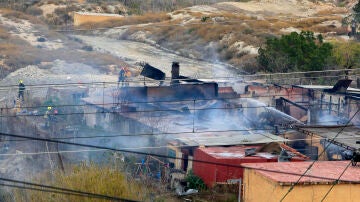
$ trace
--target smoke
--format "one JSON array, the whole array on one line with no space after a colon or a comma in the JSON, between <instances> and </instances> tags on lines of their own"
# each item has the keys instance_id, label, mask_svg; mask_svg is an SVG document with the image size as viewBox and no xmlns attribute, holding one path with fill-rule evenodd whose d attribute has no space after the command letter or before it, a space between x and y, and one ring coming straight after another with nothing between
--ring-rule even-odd
<instances>
[{"instance_id":1,"label":"smoke","mask_svg":"<svg viewBox=\"0 0 360 202\"><path fill-rule=\"evenodd\" d=\"M328 115L328 111L322 111L318 113L319 115L319 116L313 124L320 125L325 125L323 126L330 125L339 125L346 124L348 120L343 117L336 116L329 114Z\"/></svg>"},{"instance_id":2,"label":"smoke","mask_svg":"<svg viewBox=\"0 0 360 202\"><path fill-rule=\"evenodd\" d=\"M254 120L255 121L262 121L262 125L266 125L273 126L279 124L297 123L301 123L300 121L276 109L272 107L267 106L266 104L258 100L253 99L251 98L247 98L246 101L248 109L247 108L248 114L248 116Z\"/></svg>"}]
</instances>

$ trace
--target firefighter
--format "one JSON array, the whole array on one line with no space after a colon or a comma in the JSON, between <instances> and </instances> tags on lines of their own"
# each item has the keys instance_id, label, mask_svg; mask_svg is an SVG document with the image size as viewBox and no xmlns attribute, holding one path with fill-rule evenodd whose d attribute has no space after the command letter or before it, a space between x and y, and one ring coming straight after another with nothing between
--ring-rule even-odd
<instances>
[{"instance_id":1,"label":"firefighter","mask_svg":"<svg viewBox=\"0 0 360 202\"><path fill-rule=\"evenodd\" d=\"M119 71L118 86L119 88L119 85L120 81L122 86L124 85L125 78L127 76L125 75L126 71L125 71L124 67L121 67L120 71Z\"/></svg>"},{"instance_id":2,"label":"firefighter","mask_svg":"<svg viewBox=\"0 0 360 202\"><path fill-rule=\"evenodd\" d=\"M20 101L20 97L21 98L23 102L24 100L24 96L25 86L22 79L21 81L20 79L19 84L19 88L18 97Z\"/></svg>"},{"instance_id":3,"label":"firefighter","mask_svg":"<svg viewBox=\"0 0 360 202\"><path fill-rule=\"evenodd\" d=\"M129 86L129 83L127 78L130 78L131 76L131 72L126 66L124 70L125 70L125 79L124 77L125 81L125 86Z\"/></svg>"},{"instance_id":4,"label":"firefighter","mask_svg":"<svg viewBox=\"0 0 360 202\"><path fill-rule=\"evenodd\" d=\"M51 113L52 107L50 106L48 106L47 110L44 115L45 123L45 128L48 128L50 125Z\"/></svg>"}]
</instances>

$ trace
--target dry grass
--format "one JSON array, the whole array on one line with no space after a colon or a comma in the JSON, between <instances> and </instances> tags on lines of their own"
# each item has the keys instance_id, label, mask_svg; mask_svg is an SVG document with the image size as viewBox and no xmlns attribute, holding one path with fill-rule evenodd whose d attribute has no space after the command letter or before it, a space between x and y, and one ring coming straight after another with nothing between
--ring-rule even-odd
<instances>
[{"instance_id":1,"label":"dry grass","mask_svg":"<svg viewBox=\"0 0 360 202\"><path fill-rule=\"evenodd\" d=\"M128 36L138 31L148 31L152 34L150 37L160 45L181 52L185 57L191 54L199 57L199 59L208 59L215 56L225 61L235 61L235 59L243 56L237 54L237 50L230 48L231 44L241 40L247 44L253 44L257 45L263 41L257 35L261 33L258 29L268 30L271 25L268 21L261 21L249 20L250 17L239 15L235 15L230 13L220 14L206 15L207 19L205 22L201 22L201 18L205 16L195 12L198 22L194 24L190 23L184 26L177 26L178 22L168 21L156 24L160 26L147 26L143 28L139 28L128 30ZM242 20L247 23L253 23L255 28L251 25L239 24ZM215 46L208 47L210 42L214 42ZM213 23L212 19L216 18L217 22ZM225 21L227 23L222 23L221 21ZM225 36L227 40L223 40Z\"/></svg>"},{"instance_id":2,"label":"dry grass","mask_svg":"<svg viewBox=\"0 0 360 202\"><path fill-rule=\"evenodd\" d=\"M298 23L295 23L295 27L298 28L309 28L316 25L321 23L324 22L328 21L335 20L341 21L341 17L339 16L330 16L328 17L316 17L301 19L296 22Z\"/></svg>"},{"instance_id":3,"label":"dry grass","mask_svg":"<svg viewBox=\"0 0 360 202\"><path fill-rule=\"evenodd\" d=\"M334 8L330 9L321 10L315 14L318 16L330 16L336 14L346 14L348 13L345 9L341 8Z\"/></svg>"},{"instance_id":4,"label":"dry grass","mask_svg":"<svg viewBox=\"0 0 360 202\"><path fill-rule=\"evenodd\" d=\"M129 181L124 173L111 169L108 167L103 167L92 164L88 165L84 165L71 167L69 173L65 174L59 171L52 177L44 175L40 176L39 183L60 187L94 193L135 200L144 201L146 198L147 191L146 187L142 186L138 183ZM27 190L28 191L14 191L15 201L30 201L45 202L79 201L90 202L109 201L107 200L75 196L63 194L58 194Z\"/></svg>"},{"instance_id":5,"label":"dry grass","mask_svg":"<svg viewBox=\"0 0 360 202\"><path fill-rule=\"evenodd\" d=\"M310 31L322 33L335 32L338 30L335 26L327 25L329 26L314 26L309 28Z\"/></svg>"},{"instance_id":6,"label":"dry grass","mask_svg":"<svg viewBox=\"0 0 360 202\"><path fill-rule=\"evenodd\" d=\"M270 22L266 20L258 20L256 21L251 21L247 22L251 28L258 30L268 30L271 26Z\"/></svg>"},{"instance_id":7,"label":"dry grass","mask_svg":"<svg viewBox=\"0 0 360 202\"><path fill-rule=\"evenodd\" d=\"M19 19L26 20L32 23L33 24L44 24L43 22L34 16L26 14L22 12L12 10L8 9L0 9L0 11L3 17L5 17L15 21L18 21Z\"/></svg>"},{"instance_id":8,"label":"dry grass","mask_svg":"<svg viewBox=\"0 0 360 202\"><path fill-rule=\"evenodd\" d=\"M271 33L277 34L281 33L279 32L280 30L286 28L291 27L294 25L290 22L284 21L276 21L278 22L274 22L272 25L272 30L275 30Z\"/></svg>"},{"instance_id":9,"label":"dry grass","mask_svg":"<svg viewBox=\"0 0 360 202\"><path fill-rule=\"evenodd\" d=\"M2 28L0 28L0 39L5 39L5 40L9 38L10 36L10 35L7 30L6 30Z\"/></svg>"},{"instance_id":10,"label":"dry grass","mask_svg":"<svg viewBox=\"0 0 360 202\"><path fill-rule=\"evenodd\" d=\"M130 16L122 18L118 20L111 20L103 22L97 23L87 23L80 26L80 28L86 29L103 28L115 27L127 25L141 24L150 23L162 22L165 21L170 20L170 16L165 13L147 13L147 14L139 16Z\"/></svg>"},{"instance_id":11,"label":"dry grass","mask_svg":"<svg viewBox=\"0 0 360 202\"><path fill-rule=\"evenodd\" d=\"M224 17L229 19L238 20L248 20L252 19L252 17L242 14L226 13L222 13L218 16L220 17Z\"/></svg>"}]
</instances>

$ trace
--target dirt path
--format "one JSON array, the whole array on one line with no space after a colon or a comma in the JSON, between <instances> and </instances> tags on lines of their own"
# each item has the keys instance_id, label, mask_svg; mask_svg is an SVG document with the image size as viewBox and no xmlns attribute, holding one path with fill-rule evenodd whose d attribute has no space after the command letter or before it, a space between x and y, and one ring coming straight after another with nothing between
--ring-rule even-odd
<instances>
[{"instance_id":1,"label":"dirt path","mask_svg":"<svg viewBox=\"0 0 360 202\"><path fill-rule=\"evenodd\" d=\"M180 72L181 75L188 76L196 78L215 78L233 76L235 75L235 71L232 70L224 65L195 60L187 58L171 53L165 51L147 44L136 42L123 40L119 40L102 37L86 36L77 35L76 37L80 38L85 43L94 47L98 51L103 52L107 52L119 57L131 64L135 64L137 62L145 61L153 66L158 68L165 72L168 78L170 75L172 62L175 61L179 62L181 67Z\"/></svg>"}]
</instances>

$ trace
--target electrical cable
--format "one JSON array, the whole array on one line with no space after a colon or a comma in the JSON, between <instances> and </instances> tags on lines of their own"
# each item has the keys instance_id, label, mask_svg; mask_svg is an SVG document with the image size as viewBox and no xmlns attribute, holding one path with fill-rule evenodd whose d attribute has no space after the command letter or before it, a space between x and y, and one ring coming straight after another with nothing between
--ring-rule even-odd
<instances>
[{"instance_id":1,"label":"electrical cable","mask_svg":"<svg viewBox=\"0 0 360 202\"><path fill-rule=\"evenodd\" d=\"M303 93L290 93L286 94L278 94L258 95L254 95L252 98L250 94L241 94L245 97L229 97L221 98L223 97L205 98L197 98L187 99L169 100L165 100L143 101L134 101L128 100L130 101L118 99L120 101L114 102L98 103L94 104L90 103L80 104L59 104L55 105L53 104L49 104L53 107L79 107L92 105L107 106L105 105L134 104L144 104L167 103L175 103L186 104L183 102L190 102L192 103L194 101L198 102L205 101L218 101L237 100L242 101L248 99L252 99L256 100L256 98L261 98L286 97L290 96L291 97L302 96L305 94ZM22 106L21 108L25 109L38 108L46 108L50 105L39 105L37 106ZM322 103L305 104L301 106L305 106L303 107L310 106L323 105L330 104L330 102L325 102L325 101L321 104ZM13 109L17 107L0 107L0 109L4 110L7 109ZM269 106L264 104L263 106L256 106L259 107L275 107L273 106ZM338 105L338 103L332 103L332 105ZM102 96L97 96L100 97ZM350 103L353 104L355 103Z\"/></svg>"},{"instance_id":2,"label":"electrical cable","mask_svg":"<svg viewBox=\"0 0 360 202\"><path fill-rule=\"evenodd\" d=\"M84 104L77 104L69 105L71 104L59 105L51 105L53 107L58 107L56 108L65 107L76 107L96 105L99 106L109 106L113 107L122 104L138 104L171 103L189 102L200 101L214 101L218 100L222 101L227 100L237 100L241 101L245 99L253 99L261 97L287 96L292 96L303 95L303 93L296 94L292 94L288 94L280 95L262 95L251 97L243 97L221 98L199 98L178 100L168 101L125 101L104 103L88 104L90 103ZM159 109L158 110L154 110L120 111L115 111L93 112L64 113L59 113L56 115L67 115L87 113L133 113L156 112L177 112L180 110L174 109ZM277 106L264 105L262 106L249 106L243 107L245 106L233 107L223 107L201 108L197 108L196 111L209 110L214 110L218 109L220 110L229 109L264 108L273 108ZM0 117L28 116L42 116L45 114L19 114L15 115L1 115ZM323 103L305 104L301 105L305 107L308 106L325 106L330 104L329 102L325 102ZM41 105L39 106L28 106L20 107L25 109L38 108L45 108L50 105L44 106L46 105ZM14 109L17 107L2 107L1 110L10 109ZM330 103L334 106L338 106L338 103ZM349 103L355 105L359 103ZM193 110L192 108L188 110ZM185 103L180 103L183 104ZM238 103L241 104L243 103Z\"/></svg>"},{"instance_id":3,"label":"electrical cable","mask_svg":"<svg viewBox=\"0 0 360 202\"><path fill-rule=\"evenodd\" d=\"M22 186L18 185L14 185L1 183L0 184L2 186L16 188L28 190L38 191L51 193L62 194L78 196L88 197L88 196L81 194L67 192L61 191L52 190L48 189L44 189L29 187ZM98 197L93 197L96 198L100 198Z\"/></svg>"},{"instance_id":4,"label":"electrical cable","mask_svg":"<svg viewBox=\"0 0 360 202\"><path fill-rule=\"evenodd\" d=\"M193 162L223 166L239 168L251 168L252 167L248 167L240 165L231 164L225 163L221 163L208 161L191 159L177 157L158 154L138 151L131 151L122 149L118 149L109 147L93 145L77 143L67 142L61 141L45 138L34 137L19 135L0 133L0 135L12 137L23 138L40 141L57 143L64 144L72 145L76 146L92 148L101 149L118 152L128 153L140 155L146 155L159 157L164 158L179 160L189 160ZM292 175L300 176L302 175L297 173L285 172L277 171L266 169L257 168L254 170L268 171L266 172L280 173ZM320 179L335 180L332 178L320 177L318 176L306 175L307 177L311 177Z\"/></svg>"},{"instance_id":5,"label":"electrical cable","mask_svg":"<svg viewBox=\"0 0 360 202\"><path fill-rule=\"evenodd\" d=\"M341 127L341 129L329 142L324 148L323 151L317 156L320 157L323 153L327 152L326 151L329 147L334 141L337 136L339 136L346 127L356 115L360 110L360 107L349 120L345 126ZM289 189L281 199L280 202L282 202L294 188L305 175L313 166L318 160L314 160L305 171L299 178L295 183L293 183Z\"/></svg>"},{"instance_id":6,"label":"electrical cable","mask_svg":"<svg viewBox=\"0 0 360 202\"><path fill-rule=\"evenodd\" d=\"M15 153L4 153L0 154L0 156L13 156L34 155L52 154L63 153L72 153L93 152L99 152L108 151L105 149L97 149L95 150L66 150L50 152L39 152L21 153L23 152ZM124 148L122 149L131 150L154 149L159 149L168 148L167 144L162 146L156 146L150 147L152 146L136 147L130 147ZM183 148L194 147L198 145L172 145L173 148ZM344 137L340 138L336 138L336 140L352 140L359 139L359 137ZM286 139L286 143L297 141L304 141L308 140L308 138L304 138L302 139L290 139L292 140ZM322 137L318 137L318 138L313 137L312 140L325 140L327 141L328 139ZM274 140L270 142L273 143L277 142L279 143L284 142L281 140ZM65 138L49 138L50 139L59 140L65 139ZM308 151L313 149L304 149L301 151ZM66 138L67 139L79 139L77 138ZM6 140L2 142L7 142L10 140ZM83 137L86 138L94 138L92 137ZM33 141L31 140L23 140L26 141Z\"/></svg>"},{"instance_id":7,"label":"electrical cable","mask_svg":"<svg viewBox=\"0 0 360 202\"><path fill-rule=\"evenodd\" d=\"M264 129L258 128L260 129L253 128L255 129L243 129L223 130L217 130L197 131L196 132L190 131L170 132L152 133L142 133L136 134L130 133L126 134L106 135L86 136L66 137L60 137L52 138L50 139L61 140L70 139L74 139L103 138L123 137L129 137L148 136L155 136L172 135L176 135L183 134L181 135L189 134L193 134L212 133L216 133L235 132L242 132L261 131L272 131L275 129ZM26 140L3 140L6 141L10 141L8 142L15 141L28 141ZM104 132L106 131L102 131L100 132ZM111 132L114 133L116 132Z\"/></svg>"},{"instance_id":8,"label":"electrical cable","mask_svg":"<svg viewBox=\"0 0 360 202\"><path fill-rule=\"evenodd\" d=\"M77 139L85 139L102 138L106 138L127 137L136 137L134 138L141 136L156 136L177 135L195 134L212 133L220 133L237 132L241 132L262 131L274 131L274 129L264 129L258 128L260 129L253 128L255 129L241 129L235 130L237 129L231 130L218 130L198 131L195 132L191 131L171 132L151 133L147 133L131 134L133 133L126 134L106 135L85 136L62 137L58 137L52 138L50 139L59 140L64 140L68 139L72 140ZM15 142L30 141L32 140L22 139L11 139L9 140L2 140L2 142ZM344 137L342 138L335 138L338 139L354 139L358 137ZM306 139L296 139L294 140L287 140L287 142L295 141L300 140L308 140ZM318 138L319 139L325 139L323 138ZM105 131L101 131L99 132L103 132ZM317 138L313 138L313 139L317 139Z\"/></svg>"},{"instance_id":9,"label":"electrical cable","mask_svg":"<svg viewBox=\"0 0 360 202\"><path fill-rule=\"evenodd\" d=\"M130 116L133 116L130 114L156 113L154 112L181 112L178 110L173 109L175 110L163 109L165 110L147 110L139 111L141 110L133 111L108 111L84 112L79 112L61 113L57 113L57 114L53 116L58 116L58 117L62 116L71 115L81 115L102 114L126 114ZM271 109L275 109L274 107L268 106L262 106L260 107L234 107L228 108L230 107L218 108L210 108L196 109L197 113L199 111L219 110L223 110L244 109L257 109L262 108L266 110ZM29 113L25 114L23 113L17 113L19 114L9 115L0 115L0 118L19 117L41 117L45 115L45 113L41 114L37 113L38 114ZM333 123L336 121L320 121L322 122L317 122L320 123ZM336 112L336 109L331 111ZM286 119L290 120L292 119L286 118L284 119ZM296 120L294 117L292 121ZM190 111L194 111L191 108ZM326 110L327 112L327 109L323 109ZM296 121L299 122L300 124L300 121Z\"/></svg>"},{"instance_id":10,"label":"electrical cable","mask_svg":"<svg viewBox=\"0 0 360 202\"><path fill-rule=\"evenodd\" d=\"M270 73L262 74L244 75L230 76L224 77L196 78L199 80L216 79L242 79L246 77L266 77L280 75L289 76L287 75L302 74L313 74L317 73L336 72L345 72L360 71L357 69L339 69L335 70L331 70L311 71L294 72L284 73ZM28 84L25 86L34 87L55 86L69 86L90 85L95 85L112 84L116 84L119 82L101 82L97 81L99 82L81 82L73 83L75 82L67 83L56 83L34 84ZM0 86L0 88L8 87L9 88L18 87L18 84L14 84L12 85ZM137 80L139 81L131 80L126 81L128 82L132 82L141 83L145 82L141 79ZM166 81L168 80L147 80L148 83L155 82ZM194 79L192 78L187 78L185 79L172 79L178 81L185 81ZM292 79L300 78L310 78L308 77L296 77ZM323 76L318 76L320 77L313 77L316 78L323 78ZM339 75L335 76L339 78ZM286 79L291 79L287 77ZM283 78L278 78L281 79L285 79ZM113 75L116 76L118 75ZM350 76L352 75L347 75Z\"/></svg>"},{"instance_id":11,"label":"electrical cable","mask_svg":"<svg viewBox=\"0 0 360 202\"><path fill-rule=\"evenodd\" d=\"M148 136L170 135L183 134L194 134L194 132L184 131L180 131L182 132L168 132L158 133L154 134L153 132L151 133L142 133L134 135L135 134L125 134L107 135L93 136L89 137L85 137L81 136L75 138L77 139L96 138L101 138L120 137L125 137L123 136L129 137ZM206 133L215 132L219 133L224 132L243 132L241 131L247 132L256 131L256 130L263 131L272 131L269 129L254 129L254 130L248 129L239 129L237 130L224 130L220 131L218 130L198 131L195 133ZM57 139L74 139L74 137L63 137L61 138L54 138ZM4 140L9 142L14 141L28 141L26 140Z\"/></svg>"},{"instance_id":12,"label":"electrical cable","mask_svg":"<svg viewBox=\"0 0 360 202\"><path fill-rule=\"evenodd\" d=\"M122 198L116 197L100 194L93 193L76 190L60 187L46 185L23 181L5 178L0 178L1 181L11 182L21 184L38 187L44 188L48 189L43 191L45 191L52 192L56 191L56 193L73 195L90 197L93 198L100 198L108 200L122 201L131 202L135 202L135 200L126 199ZM25 189L28 188L32 188L30 187L20 187ZM41 189L40 189L36 191L42 191ZM12 185L15 186L17 185Z\"/></svg>"},{"instance_id":13,"label":"electrical cable","mask_svg":"<svg viewBox=\"0 0 360 202\"><path fill-rule=\"evenodd\" d=\"M107 105L132 104L146 104L167 103L177 103L186 104L183 102L191 102L191 105L194 101L198 102L205 101L217 101L236 100L253 99L258 98L262 98L278 96L293 96L304 95L304 93L295 93L293 94L263 95L255 95L255 97L251 97L248 95L249 97L228 97L223 98L219 97L209 98L197 98L187 99L169 100L165 100L143 101L130 101L118 99L119 101L115 102L97 103L96 104L96 105L103 106ZM95 104L90 104L86 103L84 104L59 104L55 105L53 104L49 104L53 107L80 107L84 106L95 105ZM24 106L20 108L22 108L26 109L37 108L46 108L50 105L40 105L36 106ZM1 107L0 109L13 109L17 107L15 107ZM266 106L265 103L264 106ZM246 95L248 94L243 94ZM100 97L102 96L97 96ZM258 106L261 107L263 106Z\"/></svg>"}]
</instances>

